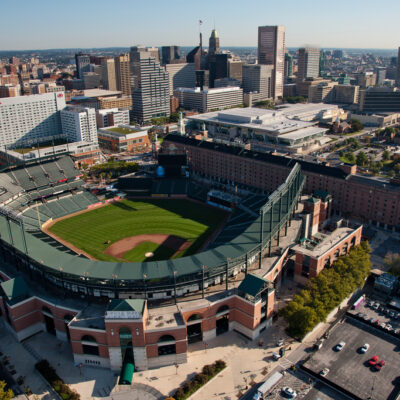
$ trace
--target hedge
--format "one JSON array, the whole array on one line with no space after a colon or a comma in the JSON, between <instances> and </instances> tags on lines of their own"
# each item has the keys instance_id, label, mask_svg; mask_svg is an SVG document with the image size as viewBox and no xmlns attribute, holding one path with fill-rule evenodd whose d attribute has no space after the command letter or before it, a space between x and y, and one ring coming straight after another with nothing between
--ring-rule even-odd
<instances>
[{"instance_id":1,"label":"hedge","mask_svg":"<svg viewBox=\"0 0 400 400\"><path fill-rule=\"evenodd\" d=\"M184 400L191 396L195 392L226 367L225 361L221 360L217 360L216 362L210 365L205 365L203 368L201 373L196 374L193 378L188 381L186 381L182 387L176 390L172 397L176 400Z\"/></svg>"},{"instance_id":2,"label":"hedge","mask_svg":"<svg viewBox=\"0 0 400 400\"><path fill-rule=\"evenodd\" d=\"M63 381L58 375L53 367L49 363L47 360L43 359L36 363L35 367L50 384L57 393L65 400L80 400L80 395L75 391L74 391L66 384Z\"/></svg>"}]
</instances>

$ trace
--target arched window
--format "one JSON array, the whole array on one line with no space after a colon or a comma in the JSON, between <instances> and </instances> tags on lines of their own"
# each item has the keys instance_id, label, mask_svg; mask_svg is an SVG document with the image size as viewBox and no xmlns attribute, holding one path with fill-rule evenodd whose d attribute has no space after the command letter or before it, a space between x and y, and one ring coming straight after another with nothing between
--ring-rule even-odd
<instances>
[{"instance_id":1,"label":"arched window","mask_svg":"<svg viewBox=\"0 0 400 400\"><path fill-rule=\"evenodd\" d=\"M82 345L82 349L84 354L99 356L99 350L98 345L96 340L93 336L89 335L83 335L81 339Z\"/></svg>"},{"instance_id":2,"label":"arched window","mask_svg":"<svg viewBox=\"0 0 400 400\"><path fill-rule=\"evenodd\" d=\"M334 258L337 259L339 256L339 250L340 249L336 250L334 254Z\"/></svg>"},{"instance_id":3,"label":"arched window","mask_svg":"<svg viewBox=\"0 0 400 400\"><path fill-rule=\"evenodd\" d=\"M119 330L119 335L121 352L123 361L125 358L127 352L129 357L129 358L133 358L132 334L130 329L126 327L121 327Z\"/></svg>"},{"instance_id":4,"label":"arched window","mask_svg":"<svg viewBox=\"0 0 400 400\"><path fill-rule=\"evenodd\" d=\"M203 319L202 315L197 313L194 314L193 314L188 318L187 322L189 322Z\"/></svg>"},{"instance_id":5,"label":"arched window","mask_svg":"<svg viewBox=\"0 0 400 400\"><path fill-rule=\"evenodd\" d=\"M354 247L356 242L356 237L354 236L351 241L350 247Z\"/></svg>"},{"instance_id":6,"label":"arched window","mask_svg":"<svg viewBox=\"0 0 400 400\"><path fill-rule=\"evenodd\" d=\"M84 342L82 341L89 342L93 342L97 344L97 342L95 338L93 336L89 335L84 335L83 337L82 335L81 341Z\"/></svg>"},{"instance_id":7,"label":"arched window","mask_svg":"<svg viewBox=\"0 0 400 400\"><path fill-rule=\"evenodd\" d=\"M345 243L342 248L342 250L341 254L344 255L347 253L348 249L348 245L349 244Z\"/></svg>"},{"instance_id":8,"label":"arched window","mask_svg":"<svg viewBox=\"0 0 400 400\"><path fill-rule=\"evenodd\" d=\"M332 258L328 257L325 259L324 267L329 267L331 264L331 259Z\"/></svg>"},{"instance_id":9,"label":"arched window","mask_svg":"<svg viewBox=\"0 0 400 400\"><path fill-rule=\"evenodd\" d=\"M227 305L223 305L217 310L217 314L223 313L224 312L229 311L229 306Z\"/></svg>"},{"instance_id":10,"label":"arched window","mask_svg":"<svg viewBox=\"0 0 400 400\"><path fill-rule=\"evenodd\" d=\"M52 313L50 309L46 306L43 306L42 308L42 312L47 313L51 315L52 315Z\"/></svg>"},{"instance_id":11,"label":"arched window","mask_svg":"<svg viewBox=\"0 0 400 400\"><path fill-rule=\"evenodd\" d=\"M158 356L162 356L167 355L176 354L176 344L175 339L173 336L169 335L164 335L159 338L158 343Z\"/></svg>"},{"instance_id":12,"label":"arched window","mask_svg":"<svg viewBox=\"0 0 400 400\"><path fill-rule=\"evenodd\" d=\"M161 336L158 340L158 343L165 342L175 341L175 338L171 335L165 335Z\"/></svg>"}]
</instances>

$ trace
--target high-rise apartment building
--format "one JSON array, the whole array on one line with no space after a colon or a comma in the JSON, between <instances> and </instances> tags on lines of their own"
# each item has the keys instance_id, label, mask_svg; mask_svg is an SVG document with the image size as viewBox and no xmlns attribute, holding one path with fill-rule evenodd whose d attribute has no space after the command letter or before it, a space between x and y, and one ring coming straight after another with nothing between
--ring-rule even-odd
<instances>
[{"instance_id":1,"label":"high-rise apartment building","mask_svg":"<svg viewBox=\"0 0 400 400\"><path fill-rule=\"evenodd\" d=\"M77 53L79 54L75 54L76 69L77 73L77 77L78 79L82 79L83 77L83 73L86 72L90 72L90 55L81 53Z\"/></svg>"},{"instance_id":2,"label":"high-rise apartment building","mask_svg":"<svg viewBox=\"0 0 400 400\"><path fill-rule=\"evenodd\" d=\"M297 81L301 81L308 78L315 78L319 76L320 56L320 50L317 48L300 48L298 51L298 64Z\"/></svg>"},{"instance_id":3,"label":"high-rise apartment building","mask_svg":"<svg viewBox=\"0 0 400 400\"><path fill-rule=\"evenodd\" d=\"M283 97L284 71L285 47L285 26L262 26L258 28L258 63L265 65L272 65L274 69L272 85L272 90L273 98Z\"/></svg>"},{"instance_id":4,"label":"high-rise apartment building","mask_svg":"<svg viewBox=\"0 0 400 400\"><path fill-rule=\"evenodd\" d=\"M252 93L252 103L272 98L272 88L273 70L273 66L271 65L251 64L243 65L242 84L243 92L247 94Z\"/></svg>"},{"instance_id":5,"label":"high-rise apartment building","mask_svg":"<svg viewBox=\"0 0 400 400\"><path fill-rule=\"evenodd\" d=\"M101 63L102 68L102 78L103 88L114 91L117 90L116 76L115 65L115 60L113 59L103 59Z\"/></svg>"},{"instance_id":6,"label":"high-rise apartment building","mask_svg":"<svg viewBox=\"0 0 400 400\"><path fill-rule=\"evenodd\" d=\"M132 94L132 115L133 119L139 122L144 122L151 121L152 118L161 117L168 117L170 113L169 78L168 73L156 60L153 56L154 52L148 51L144 48L135 46L131 48L130 56L131 60Z\"/></svg>"},{"instance_id":7,"label":"high-rise apartment building","mask_svg":"<svg viewBox=\"0 0 400 400\"><path fill-rule=\"evenodd\" d=\"M80 142L80 141L96 143L98 142L97 134L96 111L94 108L89 108L77 106L68 106L60 111L63 134L67 136L68 140L72 142Z\"/></svg>"},{"instance_id":8,"label":"high-rise apartment building","mask_svg":"<svg viewBox=\"0 0 400 400\"><path fill-rule=\"evenodd\" d=\"M183 63L179 64L166 64L165 68L168 73L169 79L169 95L172 96L175 88L181 87L185 87L192 88L196 86L196 71L194 63Z\"/></svg>"},{"instance_id":9,"label":"high-rise apartment building","mask_svg":"<svg viewBox=\"0 0 400 400\"><path fill-rule=\"evenodd\" d=\"M163 65L170 64L172 64L180 60L180 47L178 46L162 46L161 50L162 60Z\"/></svg>"},{"instance_id":10,"label":"high-rise apartment building","mask_svg":"<svg viewBox=\"0 0 400 400\"><path fill-rule=\"evenodd\" d=\"M54 135L58 135L62 133L60 111L66 107L65 96L63 92L57 93L50 93L35 95L4 98L0 100L0 146L14 146L34 144L51 139Z\"/></svg>"},{"instance_id":11,"label":"high-rise apartment building","mask_svg":"<svg viewBox=\"0 0 400 400\"><path fill-rule=\"evenodd\" d=\"M396 82L397 86L400 86L400 46L398 49L397 65Z\"/></svg>"},{"instance_id":12,"label":"high-rise apartment building","mask_svg":"<svg viewBox=\"0 0 400 400\"><path fill-rule=\"evenodd\" d=\"M214 28L209 39L209 47L208 54L211 55L218 54L220 51L220 43L217 31Z\"/></svg>"},{"instance_id":13,"label":"high-rise apartment building","mask_svg":"<svg viewBox=\"0 0 400 400\"><path fill-rule=\"evenodd\" d=\"M131 87L130 64L130 54L126 53L118 56L114 58L115 64L115 71L117 90L121 91L125 95L131 96L132 92Z\"/></svg>"}]
</instances>

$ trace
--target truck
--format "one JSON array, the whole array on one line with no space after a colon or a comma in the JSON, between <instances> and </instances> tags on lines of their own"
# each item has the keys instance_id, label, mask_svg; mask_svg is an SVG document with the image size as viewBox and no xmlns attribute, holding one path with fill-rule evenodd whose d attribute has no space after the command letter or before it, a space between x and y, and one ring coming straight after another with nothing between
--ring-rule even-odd
<instances>
[{"instance_id":1,"label":"truck","mask_svg":"<svg viewBox=\"0 0 400 400\"><path fill-rule=\"evenodd\" d=\"M279 372L275 372L259 387L253 397L253 400L262 400L266 399L266 396L273 388L283 377L283 374Z\"/></svg>"}]
</instances>

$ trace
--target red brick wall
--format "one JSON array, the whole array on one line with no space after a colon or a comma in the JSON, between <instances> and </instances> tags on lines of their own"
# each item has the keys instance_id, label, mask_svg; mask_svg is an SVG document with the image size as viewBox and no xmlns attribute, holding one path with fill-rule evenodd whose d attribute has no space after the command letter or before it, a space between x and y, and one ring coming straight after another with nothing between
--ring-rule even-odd
<instances>
[{"instance_id":1,"label":"red brick wall","mask_svg":"<svg viewBox=\"0 0 400 400\"><path fill-rule=\"evenodd\" d=\"M371 220L390 225L400 225L400 192L388 184L385 188L369 185L365 182L354 181L351 177L347 180L330 176L303 170L307 178L305 192L310 194L318 189L325 190L333 196L333 209L339 210L343 213L359 217L367 221ZM164 148L172 144L180 151L187 151L189 161L194 171L235 181L271 191L275 190L284 180L290 172L290 168L285 166L262 162L252 159L231 155L225 153L193 146L188 146L173 142L163 141Z\"/></svg>"}]
</instances>

